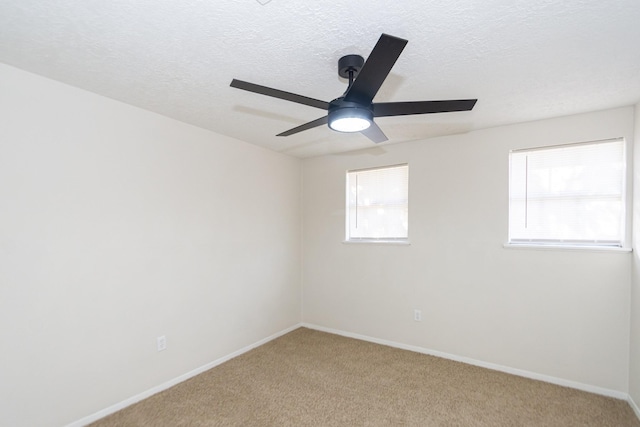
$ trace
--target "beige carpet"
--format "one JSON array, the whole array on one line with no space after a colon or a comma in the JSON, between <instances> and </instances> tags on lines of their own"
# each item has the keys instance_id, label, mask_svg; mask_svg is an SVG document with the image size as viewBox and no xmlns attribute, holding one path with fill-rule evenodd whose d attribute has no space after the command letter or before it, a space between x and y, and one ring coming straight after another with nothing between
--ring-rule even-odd
<instances>
[{"instance_id":1,"label":"beige carpet","mask_svg":"<svg viewBox=\"0 0 640 427\"><path fill-rule=\"evenodd\" d=\"M301 328L99 421L91 426L387 426L592 426L639 427L640 423L627 402L506 374L447 360L307 329Z\"/></svg>"}]
</instances>

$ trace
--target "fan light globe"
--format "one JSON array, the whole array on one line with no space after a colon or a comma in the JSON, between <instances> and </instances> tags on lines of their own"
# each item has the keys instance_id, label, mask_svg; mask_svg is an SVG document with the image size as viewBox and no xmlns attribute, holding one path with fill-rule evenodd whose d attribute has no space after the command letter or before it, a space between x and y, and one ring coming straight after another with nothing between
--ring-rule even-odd
<instances>
[{"instance_id":1,"label":"fan light globe","mask_svg":"<svg viewBox=\"0 0 640 427\"><path fill-rule=\"evenodd\" d=\"M365 130L370 127L373 119L373 115L370 109L364 108L360 105L352 102L345 102L343 99L333 100L329 108L328 120L328 124L331 129L341 132L359 132Z\"/></svg>"},{"instance_id":2,"label":"fan light globe","mask_svg":"<svg viewBox=\"0 0 640 427\"><path fill-rule=\"evenodd\" d=\"M369 128L371 124L370 121L365 118L359 117L343 117L335 120L331 121L330 126L333 130L344 132L359 132Z\"/></svg>"}]
</instances>

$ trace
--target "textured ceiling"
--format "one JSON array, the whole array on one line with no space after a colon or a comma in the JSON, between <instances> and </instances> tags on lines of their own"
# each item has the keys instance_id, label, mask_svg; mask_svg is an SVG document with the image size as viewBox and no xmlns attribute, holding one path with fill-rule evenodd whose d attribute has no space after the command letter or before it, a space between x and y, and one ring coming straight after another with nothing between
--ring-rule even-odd
<instances>
[{"instance_id":1,"label":"textured ceiling","mask_svg":"<svg viewBox=\"0 0 640 427\"><path fill-rule=\"evenodd\" d=\"M640 0L454 0L446 1L424 0L320 0L300 2L277 0L196 1L156 0L0 0L0 62L66 83L229 136L300 158L372 147L372 143L360 134L338 134L324 126L288 137L275 137L278 133L324 115L321 110L231 88L228 84L235 78L328 101L343 94L347 82L337 76L337 60L346 54L368 55L382 32L410 40L404 51L376 97L376 102L479 98L474 111L375 119L393 144L494 126L635 104L640 100Z\"/></svg>"}]
</instances>

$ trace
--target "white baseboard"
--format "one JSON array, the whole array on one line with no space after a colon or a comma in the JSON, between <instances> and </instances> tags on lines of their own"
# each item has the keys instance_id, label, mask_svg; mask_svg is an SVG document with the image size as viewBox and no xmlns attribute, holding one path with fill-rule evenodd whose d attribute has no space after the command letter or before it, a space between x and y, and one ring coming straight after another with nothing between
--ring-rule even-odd
<instances>
[{"instance_id":1,"label":"white baseboard","mask_svg":"<svg viewBox=\"0 0 640 427\"><path fill-rule=\"evenodd\" d=\"M356 339L443 358L468 364L554 384L628 401L636 415L640 420L640 409L634 400L627 393L572 381L486 362L429 349L343 331L307 323L300 323L286 329L184 374L150 389L69 424L65 427L82 427L87 425L180 383L240 355L269 342L298 328L303 327Z\"/></svg>"},{"instance_id":2,"label":"white baseboard","mask_svg":"<svg viewBox=\"0 0 640 427\"><path fill-rule=\"evenodd\" d=\"M447 359L489 369L545 382L619 399L630 401L630 397L627 393L582 383L519 369L504 366L438 351L367 336L355 333L352 333L302 322L302 326L307 328L379 344ZM638 415L638 407L632 404L632 406Z\"/></svg>"},{"instance_id":3,"label":"white baseboard","mask_svg":"<svg viewBox=\"0 0 640 427\"><path fill-rule=\"evenodd\" d=\"M630 395L628 398L628 402L631 407L635 413L635 414L640 421L640 409L638 405L636 403Z\"/></svg>"},{"instance_id":4,"label":"white baseboard","mask_svg":"<svg viewBox=\"0 0 640 427\"><path fill-rule=\"evenodd\" d=\"M168 389L182 382L236 357L290 332L302 326L302 324L297 324L243 348L211 362L148 390L99 411L69 424L65 427L82 427L116 412L160 392Z\"/></svg>"}]
</instances>

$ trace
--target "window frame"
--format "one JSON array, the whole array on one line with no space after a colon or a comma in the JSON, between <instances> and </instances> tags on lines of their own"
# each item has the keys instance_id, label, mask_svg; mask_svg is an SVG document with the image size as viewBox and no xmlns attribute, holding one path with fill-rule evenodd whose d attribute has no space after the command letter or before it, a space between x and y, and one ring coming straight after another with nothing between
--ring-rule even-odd
<instances>
[{"instance_id":1,"label":"window frame","mask_svg":"<svg viewBox=\"0 0 640 427\"><path fill-rule=\"evenodd\" d=\"M343 243L364 244L405 245L410 245L409 236L408 218L409 214L409 163L398 163L389 165L347 170L345 174L345 238ZM362 172L381 170L395 168L406 167L406 210L407 220L406 237L354 237L350 235L350 216L351 218L350 205L351 201L350 196L350 174Z\"/></svg>"},{"instance_id":2,"label":"window frame","mask_svg":"<svg viewBox=\"0 0 640 427\"><path fill-rule=\"evenodd\" d=\"M508 163L508 189L507 200L508 204L507 215L507 241L502 247L509 248L556 249L603 251L610 252L630 252L630 217L629 206L631 206L631 198L629 185L630 179L630 148L628 140L624 137L616 137L597 140L549 145L515 149L509 150ZM513 238L511 234L511 208L512 195L511 191L512 181L512 155L516 153L531 152L606 143L622 142L622 186L620 195L622 204L619 225L621 229L619 243L604 242L599 245L597 241L580 241L559 239L533 239Z\"/></svg>"}]
</instances>

